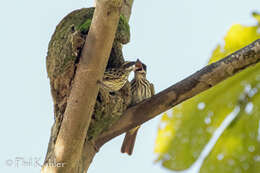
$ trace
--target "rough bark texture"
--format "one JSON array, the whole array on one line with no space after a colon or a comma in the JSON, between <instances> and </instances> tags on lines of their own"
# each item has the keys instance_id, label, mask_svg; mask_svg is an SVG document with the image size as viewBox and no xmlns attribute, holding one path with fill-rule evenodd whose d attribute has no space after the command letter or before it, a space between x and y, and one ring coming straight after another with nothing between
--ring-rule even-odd
<instances>
[{"instance_id":1,"label":"rough bark texture","mask_svg":"<svg viewBox=\"0 0 260 173\"><path fill-rule=\"evenodd\" d=\"M130 102L129 91L129 85L127 85L121 90L119 95L112 95L101 88L97 98L98 91L97 80L101 80L107 63L109 57L108 68L118 66L124 62L121 44L129 41L129 35L124 35L126 30L129 34L129 27L125 23L125 19L121 17L119 22L120 7L121 1L102 1L98 2L91 27L90 28L91 19L93 15L94 9L83 9L75 11L64 18L57 27L49 46L47 61L47 69L50 80L55 109L55 122L52 128L51 136L45 161L42 172L82 172L87 169L96 152L94 145L90 145L89 139L94 139L98 134L111 125L114 121L118 119L122 112L127 107ZM56 163L66 163L63 167L52 166ZM93 118L91 123L93 128L88 129L92 116ZM84 45L84 40L87 34L86 44ZM92 115L94 104L95 106L94 115ZM118 23L122 26L116 29ZM90 133L86 139L87 130ZM81 49L83 45L84 47L81 54ZM113 44L115 33L116 31L116 36ZM108 56L111 50L110 57ZM111 52L112 43L113 47Z\"/></svg>"},{"instance_id":2,"label":"rough bark texture","mask_svg":"<svg viewBox=\"0 0 260 173\"><path fill-rule=\"evenodd\" d=\"M155 95L151 98L132 107L127 109L123 116L114 124L112 128L100 135L98 139L95 142L98 148L108 141L117 136L153 118L163 112L188 99L216 85L220 82L232 76L238 72L246 68L259 62L260 60L260 40L256 40L256 41L234 53L219 61L211 64L205 67L187 78Z\"/></svg>"}]
</instances>

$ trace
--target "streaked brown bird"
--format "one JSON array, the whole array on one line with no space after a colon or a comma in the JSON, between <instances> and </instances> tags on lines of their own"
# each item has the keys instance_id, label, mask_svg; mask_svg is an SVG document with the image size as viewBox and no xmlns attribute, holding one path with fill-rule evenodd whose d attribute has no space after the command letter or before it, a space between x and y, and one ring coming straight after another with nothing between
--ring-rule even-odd
<instances>
[{"instance_id":1,"label":"streaked brown bird","mask_svg":"<svg viewBox=\"0 0 260 173\"><path fill-rule=\"evenodd\" d=\"M135 75L135 76L133 80L131 82L132 101L132 105L136 104L146 99L152 97L150 96L154 95L154 87L146 78L146 65L144 64L139 60L137 60L135 65L136 67L135 71L134 69ZM121 152L130 155L132 154L136 138L137 133L140 126L136 126L138 127L132 129L126 133L121 149Z\"/></svg>"},{"instance_id":2,"label":"streaked brown bird","mask_svg":"<svg viewBox=\"0 0 260 173\"><path fill-rule=\"evenodd\" d=\"M118 68L111 68L106 70L104 74L103 80L99 82L102 85L106 88L113 92L120 90L125 84L128 79L130 72L132 72L135 68L135 62L133 61L127 61Z\"/></svg>"}]
</instances>

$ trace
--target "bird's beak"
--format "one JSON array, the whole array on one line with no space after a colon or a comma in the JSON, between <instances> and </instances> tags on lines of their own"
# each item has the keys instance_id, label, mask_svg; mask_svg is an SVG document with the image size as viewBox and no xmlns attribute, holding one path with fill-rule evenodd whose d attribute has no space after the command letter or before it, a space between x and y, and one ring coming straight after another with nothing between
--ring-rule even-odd
<instances>
[{"instance_id":1,"label":"bird's beak","mask_svg":"<svg viewBox=\"0 0 260 173\"><path fill-rule=\"evenodd\" d=\"M141 70L143 70L143 66L141 61L138 59L137 60L135 64L134 71Z\"/></svg>"}]
</instances>

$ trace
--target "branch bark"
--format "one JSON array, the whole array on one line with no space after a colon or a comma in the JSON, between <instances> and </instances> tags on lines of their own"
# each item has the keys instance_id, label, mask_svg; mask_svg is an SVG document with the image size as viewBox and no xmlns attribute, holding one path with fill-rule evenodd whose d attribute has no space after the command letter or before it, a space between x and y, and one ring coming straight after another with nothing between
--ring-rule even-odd
<instances>
[{"instance_id":1,"label":"branch bark","mask_svg":"<svg viewBox=\"0 0 260 173\"><path fill-rule=\"evenodd\" d=\"M121 14L123 14L127 20L128 21L129 21L131 14L131 12L134 0L123 0L123 4L121 10Z\"/></svg>"},{"instance_id":2,"label":"branch bark","mask_svg":"<svg viewBox=\"0 0 260 173\"><path fill-rule=\"evenodd\" d=\"M99 88L97 84L98 80L102 79L111 49L118 23L122 1L123 0L98 0L97 3L89 33L86 39L86 44L84 46L82 54L76 73L69 98L59 134L58 135L54 150L56 163L64 164L65 165L60 167L56 166L44 165L41 172L60 172L64 173L79 172L79 167L84 144L91 117L98 92Z\"/></svg>"},{"instance_id":3,"label":"branch bark","mask_svg":"<svg viewBox=\"0 0 260 173\"><path fill-rule=\"evenodd\" d=\"M98 139L95 141L95 145L99 148L104 144L113 138L153 118L163 112L188 99L216 85L220 82L232 76L242 70L246 68L259 62L260 60L260 39L230 55L219 61L211 64L207 66L183 80L153 96L153 97L147 100L127 109L123 116L106 132L100 135Z\"/></svg>"},{"instance_id":4,"label":"branch bark","mask_svg":"<svg viewBox=\"0 0 260 173\"><path fill-rule=\"evenodd\" d=\"M129 21L131 14L133 4L134 0L123 0L123 3L121 9L121 14L123 14L127 20L128 21ZM94 6L96 6L96 1L98 0L95 0Z\"/></svg>"}]
</instances>

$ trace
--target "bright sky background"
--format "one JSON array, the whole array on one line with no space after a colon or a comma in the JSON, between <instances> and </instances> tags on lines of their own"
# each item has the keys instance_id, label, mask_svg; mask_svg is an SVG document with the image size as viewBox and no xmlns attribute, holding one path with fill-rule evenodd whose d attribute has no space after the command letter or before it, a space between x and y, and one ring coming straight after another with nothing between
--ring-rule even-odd
<instances>
[{"instance_id":1,"label":"bright sky background","mask_svg":"<svg viewBox=\"0 0 260 173\"><path fill-rule=\"evenodd\" d=\"M47 0L43 1L27 0L9 0L0 2L0 19L1 23L0 32L1 62L0 66L1 82L0 89L1 93L0 108L1 120L0 131L2 139L0 153L0 172L29 173L40 172L40 167L23 166L20 161L17 169L14 164L16 158L22 158L26 161L37 158L39 162L43 163L49 139L50 131L53 121L53 105L46 71L45 62L48 44L55 27L64 16L73 10L84 7L89 7L93 4L93 0L73 0ZM253 10L260 9L260 0L220 0L216 1L200 0L185 0L181 1L165 0L156 0L143 1L135 0L133 11L130 22L131 28L131 42L124 47L124 53L127 60L135 60L139 58L148 65L148 78L155 86L156 92L160 91L198 70L205 65L212 51L221 40L230 26L235 23L248 24L256 24L250 15ZM118 137L105 145L97 154L88 172L93 173L127 173L138 172L165 173L169 171L154 163L156 156L153 151L160 116L142 126L139 132L133 156L121 155L120 149L123 136ZM14 162L12 166L6 164Z\"/></svg>"}]
</instances>

